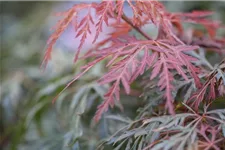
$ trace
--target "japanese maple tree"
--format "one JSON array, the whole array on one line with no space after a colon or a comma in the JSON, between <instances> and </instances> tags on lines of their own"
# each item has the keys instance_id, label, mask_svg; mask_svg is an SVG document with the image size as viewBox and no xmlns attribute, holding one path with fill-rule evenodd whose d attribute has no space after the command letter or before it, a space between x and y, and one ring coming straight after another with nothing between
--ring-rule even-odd
<instances>
[{"instance_id":1,"label":"japanese maple tree","mask_svg":"<svg viewBox=\"0 0 225 150\"><path fill-rule=\"evenodd\" d=\"M97 64L103 61L107 62L105 66L107 71L98 81L101 85L106 84L111 86L105 94L104 99L97 109L94 119L97 122L101 119L102 115L117 103L119 102L122 89L127 94L132 96L132 88L131 84L138 79L145 77L143 89L148 89L151 91L158 91L160 98L157 100L163 102L151 111L148 116L140 114L137 121L133 125L114 135L114 138L108 140L109 144L119 142L134 145L136 137L142 136L138 147L141 149L175 149L178 145L180 149L185 149L191 145L201 149L221 149L225 148L225 134L223 133L225 129L225 108L222 109L210 110L211 104L219 98L225 103L225 59L221 59L216 66L212 66L204 54L210 51L224 56L225 52L225 38L217 35L217 30L225 27L218 21L214 21L208 18L214 12L206 11L195 11L186 13L168 12L161 2L154 0L118 0L112 1L108 0L106 1L76 4L66 11L59 14L62 18L55 27L54 32L49 39L47 48L43 63L44 68L51 57L51 53L54 45L68 26L72 25L76 32L75 38L80 38L80 42L75 54L74 63L82 59L90 60L87 64L81 67L80 73L73 78L59 94L65 90L73 83L80 78ZM158 33L156 38L150 36L143 28L145 25L153 25L157 28ZM82 48L89 35L94 35L93 48L89 49L82 53ZM120 138L133 130L141 130L148 127L152 129L147 132L139 135L131 134L125 138ZM99 35L104 33L103 29L105 25L113 29L111 33L107 34L107 38L99 41ZM202 26L208 32L193 27L187 31L183 24L197 24ZM127 16L125 12L124 5L128 5L132 11L132 16ZM177 94L182 89L186 91L181 96L182 101L178 101ZM81 11L87 11L86 15L80 17ZM149 88L147 83L152 83L156 85ZM170 142L174 139L179 139L183 141ZM139 36L131 34L134 30ZM90 26L95 26L94 31Z\"/></svg>"}]
</instances>

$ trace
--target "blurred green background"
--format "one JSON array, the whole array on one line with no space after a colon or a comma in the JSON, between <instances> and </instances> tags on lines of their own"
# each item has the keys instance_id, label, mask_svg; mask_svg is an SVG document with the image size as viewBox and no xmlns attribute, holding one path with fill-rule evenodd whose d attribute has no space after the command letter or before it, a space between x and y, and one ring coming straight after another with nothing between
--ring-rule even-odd
<instances>
[{"instance_id":1,"label":"blurred green background","mask_svg":"<svg viewBox=\"0 0 225 150\"><path fill-rule=\"evenodd\" d=\"M46 42L51 33L50 29L56 22L58 18L54 17L53 13L65 10L71 7L76 2L1 2L1 27L0 31L1 37L1 42L0 61L1 66L0 70L1 74L0 94L1 98L0 103L0 147L6 150L10 149L27 150L38 150L83 149L96 149L96 144L103 138L108 136L111 131L115 131L119 129L120 125L113 122L103 121L97 126L93 124L92 118L97 106L100 102L108 86L99 86L95 81L103 74L104 70L103 64L99 64L90 72L78 81L61 95L54 105L50 102L72 78L76 74L79 72L79 67L86 62L82 61L75 65L73 63L74 50L72 46L76 45L73 40L74 36L70 32L66 32L56 45L54 49L52 60L45 71L41 70L40 66L44 53ZM211 10L216 12L213 18L225 22L225 2L212 2L214 1L200 2L172 2L166 1L165 3L169 11ZM136 97L122 96L123 103L126 103L126 114L131 118L135 116L135 112L141 102ZM216 61L216 55L213 61ZM131 98L133 102L130 104Z\"/></svg>"}]
</instances>

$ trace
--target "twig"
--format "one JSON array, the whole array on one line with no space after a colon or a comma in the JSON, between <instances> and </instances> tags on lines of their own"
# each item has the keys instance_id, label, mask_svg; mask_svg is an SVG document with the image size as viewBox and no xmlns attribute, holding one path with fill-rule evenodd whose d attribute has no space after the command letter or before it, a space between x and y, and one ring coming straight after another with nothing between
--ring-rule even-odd
<instances>
[{"instance_id":1,"label":"twig","mask_svg":"<svg viewBox=\"0 0 225 150\"><path fill-rule=\"evenodd\" d=\"M125 14L121 14L123 15L121 16L123 20L131 26L144 37L149 40L152 40L152 38L150 37L139 28L140 27L135 26ZM118 13L116 11L115 9L114 14L118 15ZM116 0L116 4L117 2L117 0Z\"/></svg>"}]
</instances>

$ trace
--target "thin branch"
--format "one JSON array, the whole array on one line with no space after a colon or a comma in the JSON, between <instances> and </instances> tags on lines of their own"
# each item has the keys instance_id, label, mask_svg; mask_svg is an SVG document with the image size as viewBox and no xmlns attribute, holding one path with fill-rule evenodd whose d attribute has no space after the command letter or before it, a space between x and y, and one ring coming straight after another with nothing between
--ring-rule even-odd
<instances>
[{"instance_id":1,"label":"thin branch","mask_svg":"<svg viewBox=\"0 0 225 150\"><path fill-rule=\"evenodd\" d=\"M133 24L127 16L123 14L122 17L122 19L126 22L131 26L144 37L149 40L152 40L152 38L150 37L145 33L138 27Z\"/></svg>"},{"instance_id":2,"label":"thin branch","mask_svg":"<svg viewBox=\"0 0 225 150\"><path fill-rule=\"evenodd\" d=\"M144 37L149 40L152 40L152 38L150 37L138 27L133 24L128 17L124 14L121 15L123 16L121 16L123 20L131 26L139 33ZM115 15L119 15L118 14L115 10L114 13ZM117 2L117 0L116 0L116 4Z\"/></svg>"}]
</instances>

